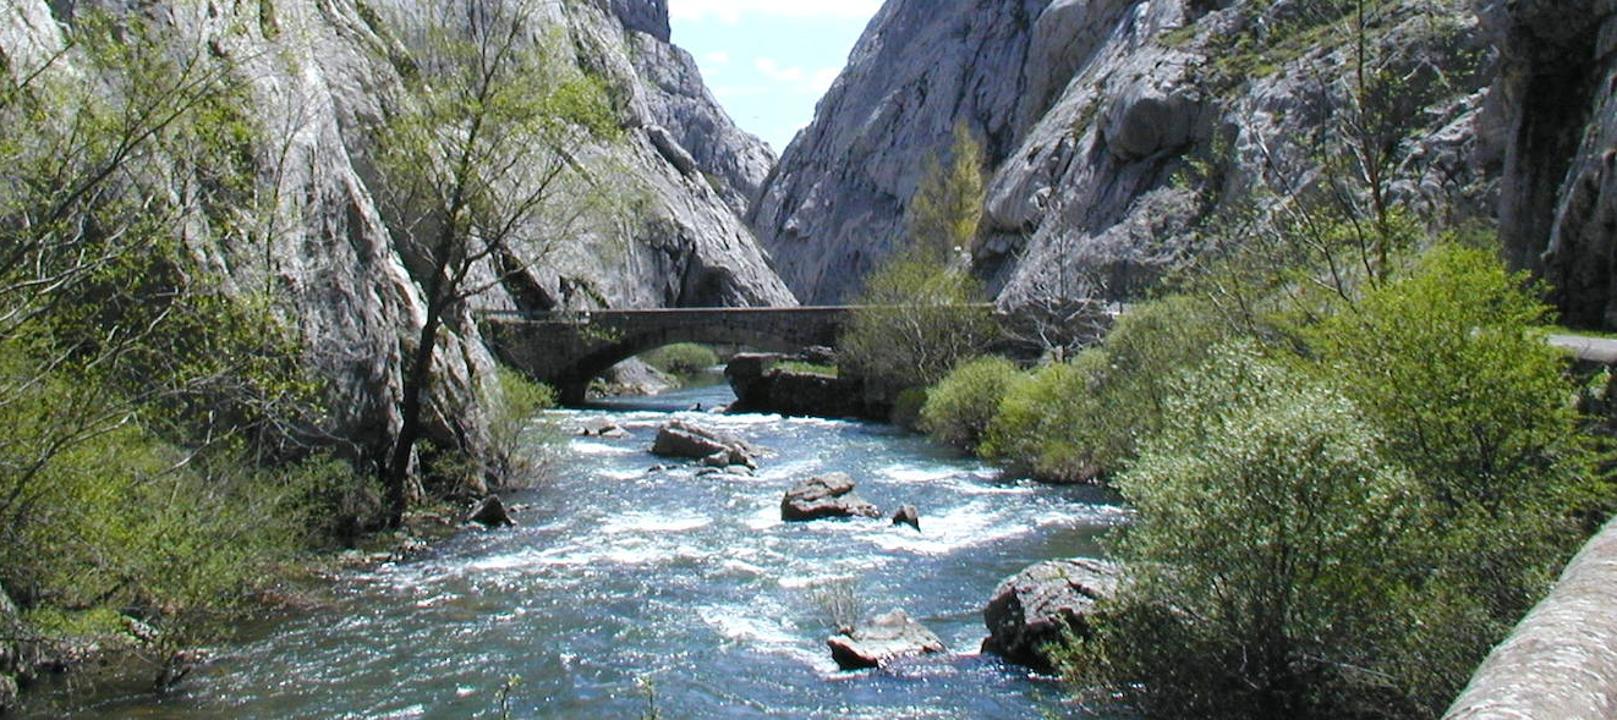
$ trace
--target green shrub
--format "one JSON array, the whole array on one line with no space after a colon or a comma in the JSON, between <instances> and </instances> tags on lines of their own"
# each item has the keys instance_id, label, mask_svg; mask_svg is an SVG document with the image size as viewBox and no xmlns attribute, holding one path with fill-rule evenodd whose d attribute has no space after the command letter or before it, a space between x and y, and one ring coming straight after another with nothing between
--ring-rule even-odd
<instances>
[{"instance_id":1,"label":"green shrub","mask_svg":"<svg viewBox=\"0 0 1617 720\"><path fill-rule=\"evenodd\" d=\"M1367 293L1356 312L1338 314L1306 333L1322 367L1385 433L1387 461L1406 467L1419 482L1422 528L1431 569L1425 592L1410 601L1426 620L1422 631L1406 638L1405 656L1423 659L1404 668L1404 684L1423 688L1426 707L1434 715L1458 692L1481 657L1539 600L1580 538L1575 512L1598 500L1590 441L1580 433L1564 356L1546 344L1537 326L1548 310L1487 251L1441 245L1425 255L1409 275Z\"/></svg>"},{"instance_id":2,"label":"green shrub","mask_svg":"<svg viewBox=\"0 0 1617 720\"><path fill-rule=\"evenodd\" d=\"M921 412L920 427L937 442L966 450L975 450L997 412L1003 398L1025 379L1020 369L1011 361L997 357L985 357L969 361L961 365L931 390Z\"/></svg>"},{"instance_id":3,"label":"green shrub","mask_svg":"<svg viewBox=\"0 0 1617 720\"><path fill-rule=\"evenodd\" d=\"M1101 349L1091 349L1081 353L1069 362L1052 364L1039 368L1025 382L1017 383L1008 389L977 450L984 458L1008 464L1017 471L1030 473L1040 481L1066 483L1093 481L1101 472L1096 450L1106 444L1096 426L1103 409L1095 389L1110 369L1109 357Z\"/></svg>"},{"instance_id":4,"label":"green shrub","mask_svg":"<svg viewBox=\"0 0 1617 720\"><path fill-rule=\"evenodd\" d=\"M1167 389L1162 423L1116 484L1138 513L1115 550L1131 569L1133 585L1070 654L1069 671L1109 689L1149 717L1428 717L1440 715L1487 652L1541 596L1579 540L1575 515L1593 495L1593 453L1579 431L1563 360L1534 329L1545 309L1494 257L1478 250L1439 245L1412 267L1345 299L1334 313L1282 329L1290 342L1263 346L1246 339Z\"/></svg>"},{"instance_id":5,"label":"green shrub","mask_svg":"<svg viewBox=\"0 0 1617 720\"><path fill-rule=\"evenodd\" d=\"M719 364L720 360L715 352L706 346L688 343L682 343L663 347L643 355L642 360L651 366L666 373L682 377L688 377L697 375Z\"/></svg>"},{"instance_id":6,"label":"green shrub","mask_svg":"<svg viewBox=\"0 0 1617 720\"><path fill-rule=\"evenodd\" d=\"M502 366L497 369L496 381L499 391L484 399L488 412L491 444L489 470L491 488L517 488L531 485L551 457L555 438L553 429L539 422L540 411L555 407L557 402L555 393L549 386L535 382L509 368Z\"/></svg>"},{"instance_id":7,"label":"green shrub","mask_svg":"<svg viewBox=\"0 0 1617 720\"><path fill-rule=\"evenodd\" d=\"M1201 363L1209 349L1229 334L1227 326L1189 297L1171 297L1138 305L1122 317L1101 348L1084 351L1068 363L1043 367L1030 382L1011 389L987 432L980 452L986 457L1003 461L1050 482L1086 482L1122 469L1134 457L1138 440L1152 435L1171 420L1166 406L1175 393L1173 383L1182 372Z\"/></svg>"},{"instance_id":8,"label":"green shrub","mask_svg":"<svg viewBox=\"0 0 1617 720\"><path fill-rule=\"evenodd\" d=\"M918 430L921 420L921 414L928 400L928 390L923 387L913 387L904 390L898 394L890 414L890 422L894 425L911 431Z\"/></svg>"},{"instance_id":9,"label":"green shrub","mask_svg":"<svg viewBox=\"0 0 1617 720\"><path fill-rule=\"evenodd\" d=\"M1249 345L1217 352L1208 366L1181 385L1166 407L1179 420L1145 444L1137 464L1117 477L1116 485L1139 514L1114 549L1130 569L1132 586L1112 607L1101 634L1080 646L1073 668L1101 681L1146 717L1249 718L1355 717L1390 700L1377 679L1385 668L1384 639L1399 620L1397 610L1404 591L1398 539L1410 524L1412 485L1407 474L1381 461L1379 435L1342 394L1302 373L1265 361Z\"/></svg>"},{"instance_id":10,"label":"green shrub","mask_svg":"<svg viewBox=\"0 0 1617 720\"><path fill-rule=\"evenodd\" d=\"M981 354L995 330L988 308L970 305L981 301L981 285L964 273L950 269L943 260L928 259L920 252L907 252L892 259L868 278L866 288L857 301L861 308L854 312L839 344L839 360L843 369L865 381L869 389L891 393L890 398L906 388L932 385L942 380L958 363Z\"/></svg>"}]
</instances>

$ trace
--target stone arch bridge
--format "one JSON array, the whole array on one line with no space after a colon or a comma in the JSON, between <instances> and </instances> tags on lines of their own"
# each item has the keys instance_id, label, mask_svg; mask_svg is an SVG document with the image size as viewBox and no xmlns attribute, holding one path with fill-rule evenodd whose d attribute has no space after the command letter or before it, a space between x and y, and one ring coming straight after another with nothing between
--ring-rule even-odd
<instances>
[{"instance_id":1,"label":"stone arch bridge","mask_svg":"<svg viewBox=\"0 0 1617 720\"><path fill-rule=\"evenodd\" d=\"M484 333L496 355L504 362L556 388L564 403L581 403L591 380L620 362L658 347L681 342L740 345L776 352L793 352L813 346L835 347L840 331L856 308L848 306L817 307L707 308L609 310L545 313L494 312L483 315Z\"/></svg>"}]
</instances>

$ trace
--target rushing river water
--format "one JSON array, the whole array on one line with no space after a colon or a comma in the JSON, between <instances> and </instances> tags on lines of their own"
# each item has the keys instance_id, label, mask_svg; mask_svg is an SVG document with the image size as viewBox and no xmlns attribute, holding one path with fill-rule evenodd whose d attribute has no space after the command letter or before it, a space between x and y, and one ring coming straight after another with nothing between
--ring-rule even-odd
<instances>
[{"instance_id":1,"label":"rushing river water","mask_svg":"<svg viewBox=\"0 0 1617 720\"><path fill-rule=\"evenodd\" d=\"M884 426L817 419L677 413L704 426L730 431L770 450L756 479L698 477L688 464L657 473L647 448L671 408L720 406L731 399L727 388L715 387L551 415L565 429L605 416L632 432L632 439L573 438L568 442L558 475L542 488L514 496L520 528L500 531L469 530L410 561L344 577L332 605L249 632L165 698L106 692L79 717L206 718L448 718L497 716L497 692L507 677L521 678L510 694L512 717L637 718L647 709L646 680L662 718L1029 718L1060 707L1060 687L976 652L984 633L980 609L999 580L1040 559L1096 553L1095 537L1123 517L1120 508L1095 489L1050 487L1000 479L991 467L961 459ZM879 671L839 673L825 646L829 622L814 591L850 582L868 612L902 608L942 637L954 655ZM779 516L780 497L795 480L829 471L846 471L858 481L860 495L890 511L905 502L920 508L922 532L880 521L783 524Z\"/></svg>"}]
</instances>

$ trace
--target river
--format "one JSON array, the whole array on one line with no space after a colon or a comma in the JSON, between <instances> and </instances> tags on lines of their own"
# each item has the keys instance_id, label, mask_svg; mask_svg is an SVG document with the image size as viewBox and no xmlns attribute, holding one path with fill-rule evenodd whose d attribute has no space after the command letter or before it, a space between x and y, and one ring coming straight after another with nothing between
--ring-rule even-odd
<instances>
[{"instance_id":1,"label":"river","mask_svg":"<svg viewBox=\"0 0 1617 720\"><path fill-rule=\"evenodd\" d=\"M1123 510L1101 491L1003 480L992 467L957 457L889 427L864 423L680 410L673 415L737 434L769 450L756 479L698 477L689 465L648 473L660 461L646 452L658 425L682 408L723 406L732 397L720 386L547 414L547 420L567 429L604 416L629 430L629 439L570 438L551 482L513 497L519 528L499 531L468 530L411 560L343 577L329 606L246 631L168 696L103 690L74 717L209 718L435 718L498 717L497 693L508 677L519 678L508 698L513 718L638 718L653 699L661 718L1027 718L1062 709L1060 686L976 652L985 631L980 610L998 581L1037 560L1097 553L1096 537L1123 519ZM830 620L814 596L829 587L849 588L870 613L901 607L941 636L954 654L881 671L839 673L825 646ZM858 481L860 494L889 511L906 502L920 508L922 532L880 521L781 523L780 497L795 479L830 471L846 471Z\"/></svg>"}]
</instances>

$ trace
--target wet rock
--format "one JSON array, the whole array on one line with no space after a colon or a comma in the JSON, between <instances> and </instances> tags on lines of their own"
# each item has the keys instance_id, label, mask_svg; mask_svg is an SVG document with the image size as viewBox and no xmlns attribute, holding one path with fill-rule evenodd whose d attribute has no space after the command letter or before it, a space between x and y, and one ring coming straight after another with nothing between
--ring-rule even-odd
<instances>
[{"instance_id":1,"label":"wet rock","mask_svg":"<svg viewBox=\"0 0 1617 720\"><path fill-rule=\"evenodd\" d=\"M946 648L938 636L911 618L903 610L895 610L860 624L848 632L831 637L826 641L834 660L842 670L851 670L879 667L897 659L944 652Z\"/></svg>"},{"instance_id":2,"label":"wet rock","mask_svg":"<svg viewBox=\"0 0 1617 720\"><path fill-rule=\"evenodd\" d=\"M1116 564L1094 559L1072 559L1038 563L1003 581L984 610L984 621L991 636L983 644L983 651L998 654L1010 661L1044 671L1051 670L1050 658L1042 652L1044 645L1061 641L1066 628L1082 634L1087 628L1087 618L1093 611L1097 601L1115 594L1122 571Z\"/></svg>"},{"instance_id":3,"label":"wet rock","mask_svg":"<svg viewBox=\"0 0 1617 720\"><path fill-rule=\"evenodd\" d=\"M627 432L619 425L611 420L603 418L598 418L584 423L580 429L578 435L587 437L619 438L628 436Z\"/></svg>"},{"instance_id":4,"label":"wet rock","mask_svg":"<svg viewBox=\"0 0 1617 720\"><path fill-rule=\"evenodd\" d=\"M854 494L855 483L846 473L833 473L800 482L787 492L781 504L782 520L790 522L823 519L857 517L876 518L881 516L879 508Z\"/></svg>"},{"instance_id":5,"label":"wet rock","mask_svg":"<svg viewBox=\"0 0 1617 720\"><path fill-rule=\"evenodd\" d=\"M510 527L516 524L510 516L502 500L496 495L490 495L482 500L479 505L468 518L469 522L477 523L490 528Z\"/></svg>"},{"instance_id":6,"label":"wet rock","mask_svg":"<svg viewBox=\"0 0 1617 720\"><path fill-rule=\"evenodd\" d=\"M912 527L917 531L920 531L918 510L914 505L906 504L901 507L892 517L892 525L906 524Z\"/></svg>"},{"instance_id":7,"label":"wet rock","mask_svg":"<svg viewBox=\"0 0 1617 720\"><path fill-rule=\"evenodd\" d=\"M651 449L653 455L701 460L713 466L743 465L753 469L757 468L756 450L742 440L675 419L661 427Z\"/></svg>"}]
</instances>

